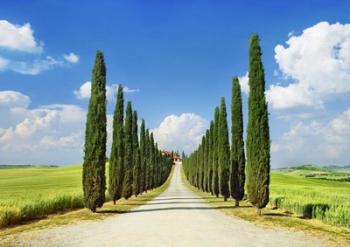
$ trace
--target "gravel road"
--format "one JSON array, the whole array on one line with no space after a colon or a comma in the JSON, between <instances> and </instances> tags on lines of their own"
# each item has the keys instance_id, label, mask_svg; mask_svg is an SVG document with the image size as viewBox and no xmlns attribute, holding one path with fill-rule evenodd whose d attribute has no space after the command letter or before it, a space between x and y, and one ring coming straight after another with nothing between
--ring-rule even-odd
<instances>
[{"instance_id":1,"label":"gravel road","mask_svg":"<svg viewBox=\"0 0 350 247\"><path fill-rule=\"evenodd\" d=\"M65 226L27 232L15 237L15 241L18 246L58 246L63 247L76 246L140 246L144 247L149 246L153 247L158 246L232 246L267 246L271 247L276 246L309 246L326 246L321 240L306 235L302 232L295 232L284 230L266 229L240 219L228 216L206 203L182 184L180 173L180 164L176 166L169 188L158 197L146 204L124 214L110 217L101 221L91 221Z\"/></svg>"}]
</instances>

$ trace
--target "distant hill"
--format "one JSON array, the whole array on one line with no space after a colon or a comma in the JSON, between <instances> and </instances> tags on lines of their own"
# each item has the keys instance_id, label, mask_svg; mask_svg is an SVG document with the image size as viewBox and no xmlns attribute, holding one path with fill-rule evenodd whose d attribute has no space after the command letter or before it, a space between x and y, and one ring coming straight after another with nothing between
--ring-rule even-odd
<instances>
[{"instance_id":1,"label":"distant hill","mask_svg":"<svg viewBox=\"0 0 350 247\"><path fill-rule=\"evenodd\" d=\"M307 165L303 165L292 167L282 168L277 170L277 171L291 175L298 176L302 176L306 178L310 178L330 180L334 181L345 182L350 182L350 166L341 166L343 167L335 166L319 166L312 164L305 164Z\"/></svg>"},{"instance_id":2,"label":"distant hill","mask_svg":"<svg viewBox=\"0 0 350 247\"><path fill-rule=\"evenodd\" d=\"M27 164L25 165L0 165L0 169L10 169L23 168L27 168L42 167L48 168L52 167L55 168L53 167L57 167L59 166L51 165L33 165Z\"/></svg>"}]
</instances>

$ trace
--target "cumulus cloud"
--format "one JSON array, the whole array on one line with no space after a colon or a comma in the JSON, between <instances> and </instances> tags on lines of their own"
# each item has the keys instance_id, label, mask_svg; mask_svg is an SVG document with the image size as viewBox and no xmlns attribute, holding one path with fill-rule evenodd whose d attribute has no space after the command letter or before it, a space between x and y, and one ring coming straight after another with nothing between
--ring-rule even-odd
<instances>
[{"instance_id":1,"label":"cumulus cloud","mask_svg":"<svg viewBox=\"0 0 350 247\"><path fill-rule=\"evenodd\" d=\"M286 86L276 85L272 85L267 92L267 98L271 106L276 109L286 109L301 106L314 107L318 108L323 107L324 101L331 96L350 92L350 24L339 24L341 23L330 24L327 22L321 22L313 26L303 30L302 34L298 36L291 34L286 42L286 47L280 44L275 47L275 58L278 65L285 78L294 81Z\"/></svg>"},{"instance_id":2,"label":"cumulus cloud","mask_svg":"<svg viewBox=\"0 0 350 247\"><path fill-rule=\"evenodd\" d=\"M13 91L0 91L0 107L15 108L19 107L26 108L29 106L30 102L30 98L26 95L23 94L19 92Z\"/></svg>"},{"instance_id":3,"label":"cumulus cloud","mask_svg":"<svg viewBox=\"0 0 350 247\"><path fill-rule=\"evenodd\" d=\"M350 155L347 151L350 144L350 108L337 116L325 122L315 121L317 120L303 121L305 122L299 121L292 125L290 129L279 138L273 141L271 147L273 164L277 166L296 165L307 162L325 165L344 165L349 163Z\"/></svg>"},{"instance_id":4,"label":"cumulus cloud","mask_svg":"<svg viewBox=\"0 0 350 247\"><path fill-rule=\"evenodd\" d=\"M18 25L10 23L6 20L0 20L0 47L2 48L21 51L24 52L35 53L39 53L43 50L42 46L42 42L36 41L34 37L34 32L31 27L30 23L26 23L22 25Z\"/></svg>"},{"instance_id":5,"label":"cumulus cloud","mask_svg":"<svg viewBox=\"0 0 350 247\"><path fill-rule=\"evenodd\" d=\"M81 85L78 90L74 90L73 92L75 96L79 99L89 99L91 95L91 81L87 81ZM118 88L118 84L112 84L110 85L106 85L106 96L109 101L114 100L116 97L117 92ZM131 89L126 86L123 87L123 92L126 93L132 93L139 92L139 89Z\"/></svg>"},{"instance_id":6,"label":"cumulus cloud","mask_svg":"<svg viewBox=\"0 0 350 247\"><path fill-rule=\"evenodd\" d=\"M28 96L16 91L0 91L0 163L5 164L21 163L24 164L31 163L64 164L72 162L80 162L82 158L84 130L85 126L86 111L78 106L62 104L40 106L35 108L29 108L30 100Z\"/></svg>"},{"instance_id":7,"label":"cumulus cloud","mask_svg":"<svg viewBox=\"0 0 350 247\"><path fill-rule=\"evenodd\" d=\"M87 81L81 85L78 90L74 90L73 92L75 96L79 99L86 99L90 98L91 94L91 81Z\"/></svg>"},{"instance_id":8,"label":"cumulus cloud","mask_svg":"<svg viewBox=\"0 0 350 247\"><path fill-rule=\"evenodd\" d=\"M28 22L23 25L19 25L13 24L5 20L0 20L0 52L7 49L6 58L0 56L0 71L11 71L22 74L31 75L36 75L47 70L60 67L66 67L70 64L79 62L79 57L74 52L55 58L51 56L44 56L42 53L44 52L43 43L36 40L34 36L34 32ZM14 51L24 53L32 53L33 55L24 60L18 60L11 58L12 53L8 51Z\"/></svg>"},{"instance_id":9,"label":"cumulus cloud","mask_svg":"<svg viewBox=\"0 0 350 247\"><path fill-rule=\"evenodd\" d=\"M246 94L249 94L249 76L248 71L244 76L238 77L242 92Z\"/></svg>"},{"instance_id":10,"label":"cumulus cloud","mask_svg":"<svg viewBox=\"0 0 350 247\"><path fill-rule=\"evenodd\" d=\"M79 56L72 52L68 54L66 54L64 55L64 59L69 62L71 63L75 63L79 62Z\"/></svg>"},{"instance_id":11,"label":"cumulus cloud","mask_svg":"<svg viewBox=\"0 0 350 247\"><path fill-rule=\"evenodd\" d=\"M199 144L203 135L208 127L209 123L206 119L200 116L193 113L184 113L180 115L170 115L165 118L160 124L157 128L150 130L153 132L155 140L158 144L161 149L182 151L183 150L187 153L192 152Z\"/></svg>"}]
</instances>

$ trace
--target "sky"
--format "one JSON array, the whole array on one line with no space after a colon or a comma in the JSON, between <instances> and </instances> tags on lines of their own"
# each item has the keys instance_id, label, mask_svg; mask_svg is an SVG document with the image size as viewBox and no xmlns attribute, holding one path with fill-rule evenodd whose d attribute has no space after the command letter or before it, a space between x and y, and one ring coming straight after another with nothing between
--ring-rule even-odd
<instances>
[{"instance_id":1,"label":"sky","mask_svg":"<svg viewBox=\"0 0 350 247\"><path fill-rule=\"evenodd\" d=\"M42 164L65 165L82 163L83 157L84 133L86 113L89 100L91 73L96 50L104 51L107 69L108 127L108 150L111 144L112 122L117 84L123 84L126 99L131 100L140 117L145 119L147 127L154 133L156 140L161 148L190 152L196 148L213 118L214 109L219 103L221 97L225 97L229 109L231 93L232 76L238 76L242 87L245 128L247 121L247 97L249 89L247 80L249 39L251 35L257 33L260 37L265 70L266 90L270 116L271 149L271 164L273 168L303 164L338 165L350 165L350 97L350 2L345 0L269 1L212 1L200 0L154 1L83 1L5 0L0 2L0 164Z\"/></svg>"}]
</instances>

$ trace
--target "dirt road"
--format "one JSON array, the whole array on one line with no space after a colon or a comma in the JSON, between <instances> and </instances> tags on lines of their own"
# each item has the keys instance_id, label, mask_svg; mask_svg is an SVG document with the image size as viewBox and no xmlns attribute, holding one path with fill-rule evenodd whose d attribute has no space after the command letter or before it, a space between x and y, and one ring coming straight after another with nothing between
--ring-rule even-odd
<instances>
[{"instance_id":1,"label":"dirt road","mask_svg":"<svg viewBox=\"0 0 350 247\"><path fill-rule=\"evenodd\" d=\"M180 165L177 165L169 188L158 197L146 204L135 209L130 212L100 221L93 221L77 224L23 233L16 238L17 246L75 246L143 246L163 246L246 246L277 246L318 246L326 246L320 240L306 235L301 232L292 232L285 230L266 229L240 219L229 217L218 210L205 203L182 184L180 173Z\"/></svg>"}]
</instances>

